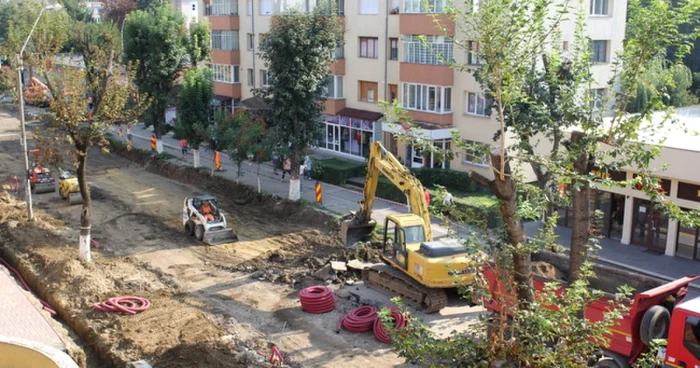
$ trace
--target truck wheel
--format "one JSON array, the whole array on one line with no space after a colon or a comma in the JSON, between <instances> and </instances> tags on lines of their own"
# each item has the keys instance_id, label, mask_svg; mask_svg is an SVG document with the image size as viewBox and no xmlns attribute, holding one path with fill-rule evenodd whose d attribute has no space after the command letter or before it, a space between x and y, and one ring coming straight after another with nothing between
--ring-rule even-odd
<instances>
[{"instance_id":1,"label":"truck wheel","mask_svg":"<svg viewBox=\"0 0 700 368\"><path fill-rule=\"evenodd\" d=\"M194 228L195 228L194 224L192 220L188 220L185 224L185 234L189 236L192 236L194 233Z\"/></svg>"},{"instance_id":2,"label":"truck wheel","mask_svg":"<svg viewBox=\"0 0 700 368\"><path fill-rule=\"evenodd\" d=\"M670 324L670 313L666 308L657 305L651 307L645 312L640 325L640 338L645 345L649 346L654 339L659 339L666 338Z\"/></svg>"},{"instance_id":3,"label":"truck wheel","mask_svg":"<svg viewBox=\"0 0 700 368\"><path fill-rule=\"evenodd\" d=\"M201 241L203 240L204 236L204 226L202 225L196 225L195 229L194 230L194 234L196 238L197 239Z\"/></svg>"},{"instance_id":4,"label":"truck wheel","mask_svg":"<svg viewBox=\"0 0 700 368\"><path fill-rule=\"evenodd\" d=\"M609 357L602 357L594 366L594 368L621 368L613 358Z\"/></svg>"}]
</instances>

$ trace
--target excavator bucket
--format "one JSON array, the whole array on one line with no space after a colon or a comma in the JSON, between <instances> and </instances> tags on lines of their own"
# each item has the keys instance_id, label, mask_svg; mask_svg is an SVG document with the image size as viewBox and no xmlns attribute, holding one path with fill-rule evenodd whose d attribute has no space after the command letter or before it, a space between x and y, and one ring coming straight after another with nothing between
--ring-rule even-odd
<instances>
[{"instance_id":1,"label":"excavator bucket","mask_svg":"<svg viewBox=\"0 0 700 368\"><path fill-rule=\"evenodd\" d=\"M238 241L238 237L230 227L226 229L218 230L211 230L206 232L203 240L205 244L212 245L227 243L230 243Z\"/></svg>"},{"instance_id":2,"label":"excavator bucket","mask_svg":"<svg viewBox=\"0 0 700 368\"><path fill-rule=\"evenodd\" d=\"M360 241L366 240L374 230L377 224L375 220L371 220L365 223L358 223L356 219L353 217L351 218L341 220L340 232L341 238L346 247L349 247Z\"/></svg>"},{"instance_id":3,"label":"excavator bucket","mask_svg":"<svg viewBox=\"0 0 700 368\"><path fill-rule=\"evenodd\" d=\"M83 203L82 197L80 192L76 192L78 193L70 193L68 199L69 205L78 205Z\"/></svg>"}]
</instances>

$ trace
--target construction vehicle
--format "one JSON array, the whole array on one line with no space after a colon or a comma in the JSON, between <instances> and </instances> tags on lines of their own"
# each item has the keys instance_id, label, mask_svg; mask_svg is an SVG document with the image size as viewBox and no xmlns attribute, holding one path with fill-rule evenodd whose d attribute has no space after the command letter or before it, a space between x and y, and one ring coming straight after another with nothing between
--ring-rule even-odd
<instances>
[{"instance_id":1,"label":"construction vehicle","mask_svg":"<svg viewBox=\"0 0 700 368\"><path fill-rule=\"evenodd\" d=\"M628 285L635 290L628 312L612 326L609 332L609 344L601 347L600 353L592 359L591 365L597 368L630 368L647 350L654 339L667 339L667 347L658 354L665 360L664 367L700 367L700 297L685 301L689 284L700 279L698 276L689 276L668 282L617 268L596 264L593 271L598 276L590 279L590 287L604 292L600 299L587 303L584 314L587 320L594 323L603 320L605 313L610 310L610 303L619 286ZM489 285L489 297L485 297L483 303L485 309L494 313L496 320L501 314L510 315L517 301L511 279L500 280L497 268L493 264L483 268L483 274ZM546 252L533 253L533 262L547 262L566 274L568 266L568 256ZM567 286L564 282L534 275L533 284L536 292L543 290L548 283L556 281L561 284L562 291ZM554 306L544 308L557 308Z\"/></svg>"},{"instance_id":2,"label":"construction vehicle","mask_svg":"<svg viewBox=\"0 0 700 368\"><path fill-rule=\"evenodd\" d=\"M183 206L182 219L186 235L193 235L199 240L209 245L234 242L239 239L232 229L227 226L226 216L218 209L216 198L210 195L200 195L192 197L186 197Z\"/></svg>"},{"instance_id":3,"label":"construction vehicle","mask_svg":"<svg viewBox=\"0 0 700 368\"><path fill-rule=\"evenodd\" d=\"M55 179L52 175L50 170L43 166L40 150L34 149L29 152L33 154L33 161L32 167L29 171L28 175L32 192L37 194L42 193L47 193L55 191L56 184Z\"/></svg>"},{"instance_id":4,"label":"construction vehicle","mask_svg":"<svg viewBox=\"0 0 700 368\"><path fill-rule=\"evenodd\" d=\"M74 173L67 170L63 170L61 175L59 178L59 185L58 192L61 199L68 199L69 205L76 205L82 203L82 196L80 192L79 183L77 176Z\"/></svg>"},{"instance_id":5,"label":"construction vehicle","mask_svg":"<svg viewBox=\"0 0 700 368\"><path fill-rule=\"evenodd\" d=\"M422 185L418 179L378 142L371 143L363 199L360 203L360 210L347 216L341 220L341 236L346 246L350 246L368 237L374 230L376 223L371 217L379 178L382 173L407 196L411 212L404 214L395 213L387 216L384 224L382 260L386 263L372 266L363 271L363 279L368 286L391 294L400 296L407 302L428 313L437 312L447 305L446 289L472 283L475 262L467 257L465 246L457 240L442 240L434 241L431 228L431 220Z\"/></svg>"}]
</instances>

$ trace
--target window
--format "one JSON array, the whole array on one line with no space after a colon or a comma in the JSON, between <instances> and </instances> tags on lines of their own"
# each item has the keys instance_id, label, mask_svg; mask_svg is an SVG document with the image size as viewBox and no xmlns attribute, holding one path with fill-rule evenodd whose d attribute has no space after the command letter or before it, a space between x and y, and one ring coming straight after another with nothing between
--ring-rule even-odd
<instances>
[{"instance_id":1,"label":"window","mask_svg":"<svg viewBox=\"0 0 700 368\"><path fill-rule=\"evenodd\" d=\"M238 15L238 0L211 0L211 4L205 7L205 16L225 16ZM193 3L192 10L195 11L195 6Z\"/></svg>"},{"instance_id":2,"label":"window","mask_svg":"<svg viewBox=\"0 0 700 368\"><path fill-rule=\"evenodd\" d=\"M269 85L269 72L266 70L260 70L261 80L261 86L264 87L268 87Z\"/></svg>"},{"instance_id":3,"label":"window","mask_svg":"<svg viewBox=\"0 0 700 368\"><path fill-rule=\"evenodd\" d=\"M365 58L378 58L378 38L366 37L360 37L360 47L359 56Z\"/></svg>"},{"instance_id":4,"label":"window","mask_svg":"<svg viewBox=\"0 0 700 368\"><path fill-rule=\"evenodd\" d=\"M609 11L609 0L589 0L591 1L590 6L590 15L596 15L600 16L603 15L608 15Z\"/></svg>"},{"instance_id":5,"label":"window","mask_svg":"<svg viewBox=\"0 0 700 368\"><path fill-rule=\"evenodd\" d=\"M196 11L196 4L192 4L192 11Z\"/></svg>"},{"instance_id":6,"label":"window","mask_svg":"<svg viewBox=\"0 0 700 368\"><path fill-rule=\"evenodd\" d=\"M253 50L255 45L254 34L247 33L247 49L249 50Z\"/></svg>"},{"instance_id":7,"label":"window","mask_svg":"<svg viewBox=\"0 0 700 368\"><path fill-rule=\"evenodd\" d=\"M340 15L344 15L344 5L345 1L343 0L336 0L337 9L337 13Z\"/></svg>"},{"instance_id":8,"label":"window","mask_svg":"<svg viewBox=\"0 0 700 368\"><path fill-rule=\"evenodd\" d=\"M253 0L247 0L247 8L246 12L247 16L252 16L253 8Z\"/></svg>"},{"instance_id":9,"label":"window","mask_svg":"<svg viewBox=\"0 0 700 368\"><path fill-rule=\"evenodd\" d=\"M468 41L467 44L468 49L467 62L468 65L482 65L482 61L479 57L480 48L479 47L479 42L475 41Z\"/></svg>"},{"instance_id":10,"label":"window","mask_svg":"<svg viewBox=\"0 0 700 368\"><path fill-rule=\"evenodd\" d=\"M568 41L563 41L562 44L562 51L568 51Z\"/></svg>"},{"instance_id":11,"label":"window","mask_svg":"<svg viewBox=\"0 0 700 368\"><path fill-rule=\"evenodd\" d=\"M686 320L685 324L683 345L695 358L700 359L700 320L698 317L690 316Z\"/></svg>"},{"instance_id":12,"label":"window","mask_svg":"<svg viewBox=\"0 0 700 368\"><path fill-rule=\"evenodd\" d=\"M340 59L344 58L344 45L342 44L338 44L335 49L334 54L334 58L336 59Z\"/></svg>"},{"instance_id":13,"label":"window","mask_svg":"<svg viewBox=\"0 0 700 368\"><path fill-rule=\"evenodd\" d=\"M360 0L360 5L359 14L378 14L379 12L379 0Z\"/></svg>"},{"instance_id":14,"label":"window","mask_svg":"<svg viewBox=\"0 0 700 368\"><path fill-rule=\"evenodd\" d=\"M609 60L607 59L608 41L606 40L592 40L592 52L591 61L594 63L605 63Z\"/></svg>"},{"instance_id":15,"label":"window","mask_svg":"<svg viewBox=\"0 0 700 368\"><path fill-rule=\"evenodd\" d=\"M411 63L443 65L445 61L453 60L453 45L452 40L442 36L424 36L427 45L421 40L421 36L412 35L404 37L405 57L405 61Z\"/></svg>"},{"instance_id":16,"label":"window","mask_svg":"<svg viewBox=\"0 0 700 368\"><path fill-rule=\"evenodd\" d=\"M390 48L389 52L390 58L390 60L398 60L398 38L390 38L389 40Z\"/></svg>"},{"instance_id":17,"label":"window","mask_svg":"<svg viewBox=\"0 0 700 368\"><path fill-rule=\"evenodd\" d=\"M404 13L440 13L444 12L446 6L447 0L404 0Z\"/></svg>"},{"instance_id":18,"label":"window","mask_svg":"<svg viewBox=\"0 0 700 368\"><path fill-rule=\"evenodd\" d=\"M260 0L259 3L259 14L262 15L271 15L273 12L273 1L271 0Z\"/></svg>"},{"instance_id":19,"label":"window","mask_svg":"<svg viewBox=\"0 0 700 368\"><path fill-rule=\"evenodd\" d=\"M604 108L606 93L607 95L607 89L605 88L590 89L590 94L591 108L595 110L600 110Z\"/></svg>"},{"instance_id":20,"label":"window","mask_svg":"<svg viewBox=\"0 0 700 368\"><path fill-rule=\"evenodd\" d=\"M462 141L467 147L464 152L464 158L463 162L468 164L479 165L489 165L490 159L487 145L473 141L467 140Z\"/></svg>"},{"instance_id":21,"label":"window","mask_svg":"<svg viewBox=\"0 0 700 368\"><path fill-rule=\"evenodd\" d=\"M344 98L343 81L343 76L329 75L327 84L324 91L324 96L331 99L339 99Z\"/></svg>"},{"instance_id":22,"label":"window","mask_svg":"<svg viewBox=\"0 0 700 368\"><path fill-rule=\"evenodd\" d=\"M252 69L248 69L247 71L248 77L248 85L251 86L255 87L254 70Z\"/></svg>"},{"instance_id":23,"label":"window","mask_svg":"<svg viewBox=\"0 0 700 368\"><path fill-rule=\"evenodd\" d=\"M359 101L371 102L373 103L376 101L378 92L378 83L376 82L363 81L359 81L359 88L360 92Z\"/></svg>"},{"instance_id":24,"label":"window","mask_svg":"<svg viewBox=\"0 0 700 368\"><path fill-rule=\"evenodd\" d=\"M239 38L238 31L233 31L211 30L211 45L212 49L219 50L239 50Z\"/></svg>"},{"instance_id":25,"label":"window","mask_svg":"<svg viewBox=\"0 0 700 368\"><path fill-rule=\"evenodd\" d=\"M399 14L400 5L400 1L398 0L391 0L391 7L390 14Z\"/></svg>"},{"instance_id":26,"label":"window","mask_svg":"<svg viewBox=\"0 0 700 368\"><path fill-rule=\"evenodd\" d=\"M398 99L398 86L394 84L389 84L389 102L393 102L393 101Z\"/></svg>"},{"instance_id":27,"label":"window","mask_svg":"<svg viewBox=\"0 0 700 368\"><path fill-rule=\"evenodd\" d=\"M447 113L451 112L451 87L446 87L409 83L403 83L402 106L410 110L415 110L438 113Z\"/></svg>"},{"instance_id":28,"label":"window","mask_svg":"<svg viewBox=\"0 0 700 368\"><path fill-rule=\"evenodd\" d=\"M212 71L213 81L217 82L228 83L240 83L239 78L239 65L214 64L209 64Z\"/></svg>"},{"instance_id":29,"label":"window","mask_svg":"<svg viewBox=\"0 0 700 368\"><path fill-rule=\"evenodd\" d=\"M468 114L480 116L487 116L486 110L490 104L490 100L482 93L469 92L465 92L465 114Z\"/></svg>"}]
</instances>

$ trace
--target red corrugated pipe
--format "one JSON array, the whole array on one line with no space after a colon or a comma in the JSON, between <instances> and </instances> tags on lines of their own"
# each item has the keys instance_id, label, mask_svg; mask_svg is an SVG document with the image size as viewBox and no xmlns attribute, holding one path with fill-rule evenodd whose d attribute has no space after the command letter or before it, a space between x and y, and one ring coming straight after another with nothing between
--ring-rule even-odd
<instances>
[{"instance_id":1,"label":"red corrugated pipe","mask_svg":"<svg viewBox=\"0 0 700 368\"><path fill-rule=\"evenodd\" d=\"M374 325L374 335L377 340L383 343L391 343L392 339L387 335L383 322L381 318L376 318ZM394 329L402 329L406 327L408 321L406 317L401 312L396 309L392 309L391 316L394 321Z\"/></svg>"},{"instance_id":2,"label":"red corrugated pipe","mask_svg":"<svg viewBox=\"0 0 700 368\"><path fill-rule=\"evenodd\" d=\"M100 311L107 312L120 312L132 315L144 311L150 307L151 303L149 300L141 297L133 296L124 296L120 297L109 298L106 302L93 303L93 308Z\"/></svg>"},{"instance_id":3,"label":"red corrugated pipe","mask_svg":"<svg viewBox=\"0 0 700 368\"><path fill-rule=\"evenodd\" d=\"M32 291L27 284L19 272L7 263L4 259L0 258L0 262L11 271L13 272L15 276L20 282L27 291L32 292ZM37 297L43 307L43 309L50 313L53 316L57 315L57 313L46 301L42 300ZM33 295L36 297L36 294Z\"/></svg>"},{"instance_id":4,"label":"red corrugated pipe","mask_svg":"<svg viewBox=\"0 0 700 368\"><path fill-rule=\"evenodd\" d=\"M324 286L313 286L302 290L299 293L302 309L307 312L317 314L327 313L335 309L335 303L334 294L332 290Z\"/></svg>"},{"instance_id":5,"label":"red corrugated pipe","mask_svg":"<svg viewBox=\"0 0 700 368\"><path fill-rule=\"evenodd\" d=\"M371 331L377 318L377 309L371 306L362 306L351 311L344 316L340 321L336 333L342 328L350 332L359 333Z\"/></svg>"}]
</instances>

